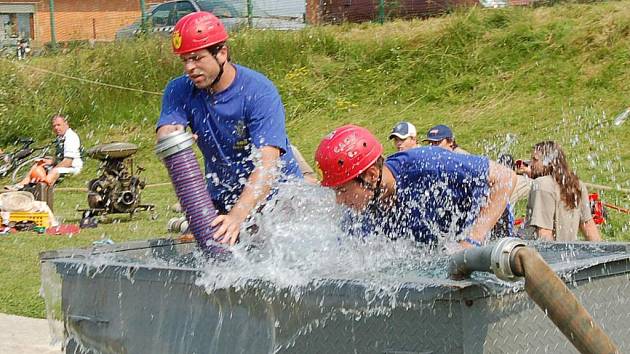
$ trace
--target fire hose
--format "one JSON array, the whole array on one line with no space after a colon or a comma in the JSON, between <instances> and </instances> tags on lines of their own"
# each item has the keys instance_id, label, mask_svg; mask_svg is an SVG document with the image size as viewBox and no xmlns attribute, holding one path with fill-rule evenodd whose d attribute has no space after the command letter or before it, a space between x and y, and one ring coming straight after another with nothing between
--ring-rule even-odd
<instances>
[{"instance_id":1,"label":"fire hose","mask_svg":"<svg viewBox=\"0 0 630 354\"><path fill-rule=\"evenodd\" d=\"M197 160L191 148L194 142L192 134L184 131L175 131L160 138L155 149L157 154L165 164L188 223L188 227L191 231L200 249L207 255L224 259L230 255L229 251L216 243L213 238L217 227L212 225L213 220L218 216L218 212L215 208L207 188Z\"/></svg>"},{"instance_id":2,"label":"fire hose","mask_svg":"<svg viewBox=\"0 0 630 354\"><path fill-rule=\"evenodd\" d=\"M630 214L630 209L625 208L611 204L606 202L602 202L602 205L608 208L615 210L624 214Z\"/></svg>"},{"instance_id":3,"label":"fire hose","mask_svg":"<svg viewBox=\"0 0 630 354\"><path fill-rule=\"evenodd\" d=\"M453 278L457 279L468 276L474 271L492 272L500 279L508 281L516 281L522 276L525 280L525 290L532 300L540 307L580 353L619 353L618 349L611 339L604 332L565 284L543 259L535 249L526 246L524 242L515 238L504 238L496 244L478 248L468 249L452 256L449 266L449 272Z\"/></svg>"}]
</instances>

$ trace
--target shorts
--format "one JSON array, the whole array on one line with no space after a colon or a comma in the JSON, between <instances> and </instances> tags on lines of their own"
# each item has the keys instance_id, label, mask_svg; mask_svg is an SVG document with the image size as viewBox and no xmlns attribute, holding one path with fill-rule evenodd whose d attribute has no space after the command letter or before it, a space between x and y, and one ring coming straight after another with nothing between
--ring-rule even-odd
<instances>
[{"instance_id":1,"label":"shorts","mask_svg":"<svg viewBox=\"0 0 630 354\"><path fill-rule=\"evenodd\" d=\"M57 168L56 168L60 175L63 175L67 174L76 175L81 171L81 169L76 167L59 167Z\"/></svg>"}]
</instances>

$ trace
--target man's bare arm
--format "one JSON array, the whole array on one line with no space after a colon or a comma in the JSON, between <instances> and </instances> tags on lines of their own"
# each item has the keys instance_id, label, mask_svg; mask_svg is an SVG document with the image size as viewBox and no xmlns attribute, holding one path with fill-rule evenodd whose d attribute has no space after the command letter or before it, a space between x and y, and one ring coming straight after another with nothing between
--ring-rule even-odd
<instances>
[{"instance_id":1,"label":"man's bare arm","mask_svg":"<svg viewBox=\"0 0 630 354\"><path fill-rule=\"evenodd\" d=\"M583 223L580 223L580 228L581 232L585 235L586 240L596 242L601 242L602 240L601 236L597 227L597 226L592 218L590 220Z\"/></svg>"},{"instance_id":2,"label":"man's bare arm","mask_svg":"<svg viewBox=\"0 0 630 354\"><path fill-rule=\"evenodd\" d=\"M486 205L482 207L470 233L469 237L477 242L482 243L485 239L486 234L492 229L501 216L506 207L507 203L512 192L515 187L517 181L516 174L510 169L493 161L490 162L488 181L490 192Z\"/></svg>"},{"instance_id":3,"label":"man's bare arm","mask_svg":"<svg viewBox=\"0 0 630 354\"><path fill-rule=\"evenodd\" d=\"M236 242L240 230L240 226L255 207L269 195L273 183L277 177L278 171L277 167L280 157L280 150L276 147L270 146L260 147L261 158L257 165L250 175L246 184L238 200L228 214L218 216L214 221L212 226L221 225L213 237L223 243L228 243L232 245Z\"/></svg>"},{"instance_id":4,"label":"man's bare arm","mask_svg":"<svg viewBox=\"0 0 630 354\"><path fill-rule=\"evenodd\" d=\"M554 241L553 232L553 230L539 227L537 227L537 234L540 239L548 241Z\"/></svg>"},{"instance_id":5,"label":"man's bare arm","mask_svg":"<svg viewBox=\"0 0 630 354\"><path fill-rule=\"evenodd\" d=\"M167 135L175 131L181 130L182 132L185 128L186 127L184 125L174 124L167 124L169 125L164 125L158 128L156 132L156 136L158 140Z\"/></svg>"}]
</instances>

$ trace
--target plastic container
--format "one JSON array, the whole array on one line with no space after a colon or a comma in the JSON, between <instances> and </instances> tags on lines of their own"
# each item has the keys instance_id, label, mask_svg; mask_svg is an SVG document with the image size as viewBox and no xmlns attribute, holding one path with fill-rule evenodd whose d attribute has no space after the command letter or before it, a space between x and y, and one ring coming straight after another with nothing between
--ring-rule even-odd
<instances>
[{"instance_id":1,"label":"plastic container","mask_svg":"<svg viewBox=\"0 0 630 354\"><path fill-rule=\"evenodd\" d=\"M9 221L12 222L31 221L35 223L39 227L49 227L50 225L49 216L47 212L10 212L9 215Z\"/></svg>"}]
</instances>

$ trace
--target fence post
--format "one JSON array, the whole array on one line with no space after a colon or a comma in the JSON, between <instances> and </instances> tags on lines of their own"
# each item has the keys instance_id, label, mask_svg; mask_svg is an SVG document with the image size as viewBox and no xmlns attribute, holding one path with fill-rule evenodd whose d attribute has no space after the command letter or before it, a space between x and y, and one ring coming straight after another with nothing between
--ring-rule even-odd
<instances>
[{"instance_id":1,"label":"fence post","mask_svg":"<svg viewBox=\"0 0 630 354\"><path fill-rule=\"evenodd\" d=\"M144 28L146 20L145 6L145 2L144 0L140 0L141 21L141 23L142 28Z\"/></svg>"},{"instance_id":2,"label":"fence post","mask_svg":"<svg viewBox=\"0 0 630 354\"><path fill-rule=\"evenodd\" d=\"M51 48L56 48L55 20L54 17L54 0L49 0L50 21L51 41Z\"/></svg>"},{"instance_id":3,"label":"fence post","mask_svg":"<svg viewBox=\"0 0 630 354\"><path fill-rule=\"evenodd\" d=\"M383 24L385 20L385 0L379 0L379 7L378 22L381 24Z\"/></svg>"},{"instance_id":4,"label":"fence post","mask_svg":"<svg viewBox=\"0 0 630 354\"><path fill-rule=\"evenodd\" d=\"M248 24L249 28L253 28L253 0L247 0L247 10Z\"/></svg>"}]
</instances>

